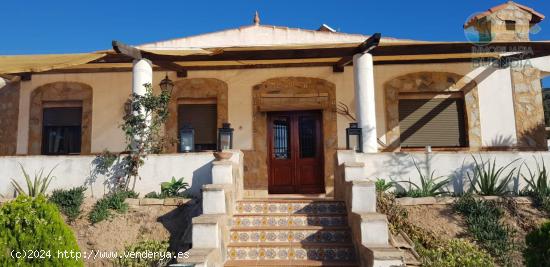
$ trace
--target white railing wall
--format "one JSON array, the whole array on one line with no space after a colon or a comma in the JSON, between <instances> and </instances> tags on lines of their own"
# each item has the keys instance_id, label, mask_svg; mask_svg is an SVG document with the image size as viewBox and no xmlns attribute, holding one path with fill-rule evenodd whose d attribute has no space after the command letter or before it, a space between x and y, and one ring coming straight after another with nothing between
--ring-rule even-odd
<instances>
[{"instance_id":1,"label":"white railing wall","mask_svg":"<svg viewBox=\"0 0 550 267\"><path fill-rule=\"evenodd\" d=\"M543 161L548 169L550 166L550 152L446 152L436 152L428 153L422 152L400 153L354 153L350 151L339 151L338 157L340 162L345 158L349 158L348 162L355 162L364 163L364 167L360 170L360 174L356 175L358 180L365 178L371 180L375 180L379 178L391 181L410 181L420 185L419 175L414 162L424 174L430 173L434 170L434 176L452 177L447 189L452 192L462 192L469 189L469 184L468 173L471 177L475 167L474 156L481 164L481 158L486 162L490 160L491 162L495 161L497 168L512 163L504 173L506 174L515 167L515 169L512 181L510 184L510 189L516 192L524 188L526 184L520 173L528 177L528 168L535 172L537 161L540 165ZM408 183L401 183L402 186L408 189Z\"/></svg>"},{"instance_id":2,"label":"white railing wall","mask_svg":"<svg viewBox=\"0 0 550 267\"><path fill-rule=\"evenodd\" d=\"M93 163L95 156L16 156L0 157L0 193L6 197L13 197L14 190L10 183L12 178L25 187L25 181L19 165L24 166L25 170L32 176L42 168L46 173L55 167L52 173L56 178L50 184L49 191L60 188L66 189L83 185L88 187L86 194L90 196L100 197L108 191L108 183L112 175L103 175L97 173ZM142 178L135 183L135 190L142 196L151 191L160 192L160 183L170 180L172 176L176 178L184 177L185 182L189 183L190 187L188 193L199 196L203 185L212 183L212 164L214 157L212 152L201 152L195 153L149 155L139 173Z\"/></svg>"}]
</instances>

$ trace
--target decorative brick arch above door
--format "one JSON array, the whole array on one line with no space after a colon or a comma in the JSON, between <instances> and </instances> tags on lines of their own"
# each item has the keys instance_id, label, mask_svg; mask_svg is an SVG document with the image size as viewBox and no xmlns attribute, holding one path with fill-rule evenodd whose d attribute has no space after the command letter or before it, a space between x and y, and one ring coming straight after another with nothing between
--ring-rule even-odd
<instances>
[{"instance_id":1,"label":"decorative brick arch above door","mask_svg":"<svg viewBox=\"0 0 550 267\"><path fill-rule=\"evenodd\" d=\"M411 93L434 92L448 93L449 92L463 92L466 111L467 123L467 133L470 150L479 150L481 147L481 132L478 91L477 83L468 77L453 73L443 72L416 72L394 78L384 84L385 94L386 126L387 124L386 143L388 146L386 150L392 151L399 150L400 146L400 134L398 104L399 100L399 93Z\"/></svg>"},{"instance_id":2,"label":"decorative brick arch above door","mask_svg":"<svg viewBox=\"0 0 550 267\"><path fill-rule=\"evenodd\" d=\"M33 155L37 155L41 154L43 117L43 106L45 102L59 103L59 105L69 102L80 101L82 105L82 119L81 154L90 154L91 150L92 118L92 112L93 92L92 87L86 84L78 82L63 82L59 82L49 83L41 86L32 91L30 99L29 134L28 154Z\"/></svg>"},{"instance_id":3,"label":"decorative brick arch above door","mask_svg":"<svg viewBox=\"0 0 550 267\"><path fill-rule=\"evenodd\" d=\"M213 78L190 78L175 81L168 109L169 111L169 115L165 125L165 130L168 141L166 148L166 152L171 153L177 152L177 134L178 120L177 116L178 112L178 101L181 99L194 99L198 100L203 99L215 99L217 108L217 124L218 128L221 127L223 122L228 122L228 87L226 83L221 80Z\"/></svg>"},{"instance_id":4,"label":"decorative brick arch above door","mask_svg":"<svg viewBox=\"0 0 550 267\"><path fill-rule=\"evenodd\" d=\"M334 186L334 155L337 148L336 101L336 88L334 84L323 79L306 77L277 77L265 81L252 87L253 105L253 150L245 151L245 180L244 184L245 190L259 190L267 192L268 187L267 148L267 111L319 110L322 112L324 164L324 183L327 195L332 195ZM291 99L294 95L295 99Z\"/></svg>"}]
</instances>

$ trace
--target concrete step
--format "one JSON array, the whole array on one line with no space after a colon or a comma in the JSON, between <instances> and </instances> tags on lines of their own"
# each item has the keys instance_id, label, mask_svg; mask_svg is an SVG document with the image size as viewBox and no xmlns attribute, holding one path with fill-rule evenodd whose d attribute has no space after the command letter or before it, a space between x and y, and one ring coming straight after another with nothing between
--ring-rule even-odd
<instances>
[{"instance_id":1,"label":"concrete step","mask_svg":"<svg viewBox=\"0 0 550 267\"><path fill-rule=\"evenodd\" d=\"M232 226L245 227L270 226L273 227L300 226L344 226L348 225L347 214L314 215L302 214L250 214L248 215L235 215L232 220Z\"/></svg>"},{"instance_id":2,"label":"concrete step","mask_svg":"<svg viewBox=\"0 0 550 267\"><path fill-rule=\"evenodd\" d=\"M279 228L234 228L230 230L230 242L235 243L266 242L264 243L283 242L291 242L314 243L320 242L327 243L339 243L352 242L350 229L346 227L332 227L310 226L305 227Z\"/></svg>"},{"instance_id":3,"label":"concrete step","mask_svg":"<svg viewBox=\"0 0 550 267\"><path fill-rule=\"evenodd\" d=\"M242 200L237 202L236 209L236 215L262 215L266 214L273 215L285 215L295 214L318 215L337 215L346 214L346 210L345 203L341 201L327 200L288 199L258 199L254 200Z\"/></svg>"}]
</instances>

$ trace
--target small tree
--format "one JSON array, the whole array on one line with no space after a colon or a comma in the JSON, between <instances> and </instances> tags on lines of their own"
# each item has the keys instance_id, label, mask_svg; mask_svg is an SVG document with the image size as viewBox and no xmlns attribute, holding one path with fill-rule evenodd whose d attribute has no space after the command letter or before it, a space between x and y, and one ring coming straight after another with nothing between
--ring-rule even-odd
<instances>
[{"instance_id":1,"label":"small tree","mask_svg":"<svg viewBox=\"0 0 550 267\"><path fill-rule=\"evenodd\" d=\"M139 173L139 169L144 163L145 158L150 154L160 153L164 148L166 141L161 134L161 130L168 117L168 106L170 99L170 91L163 91L159 95L154 94L152 84L144 84L146 91L144 95L132 93L127 101L127 108L120 127L124 131L127 151L116 156L119 160L113 160L113 154L107 151L98 157L97 172L102 174L113 173L120 173L120 171L110 171L110 169L122 170L122 175L116 175L113 180L114 185L112 189L116 191L123 190L128 190L131 182L133 191L137 179L140 179Z\"/></svg>"},{"instance_id":2,"label":"small tree","mask_svg":"<svg viewBox=\"0 0 550 267\"><path fill-rule=\"evenodd\" d=\"M147 92L143 95L132 93L128 101L130 108L126 113L124 117L124 121L121 127L125 134L127 146L129 154L124 157L124 160L127 164L127 176L125 181L124 188L128 189L129 183L133 178L133 189L136 181L139 177L139 170L148 154L153 154L162 152L165 142L164 138L161 135L161 129L168 117L168 106L170 99L170 92L164 90L158 95L154 94L151 84L144 84Z\"/></svg>"}]
</instances>

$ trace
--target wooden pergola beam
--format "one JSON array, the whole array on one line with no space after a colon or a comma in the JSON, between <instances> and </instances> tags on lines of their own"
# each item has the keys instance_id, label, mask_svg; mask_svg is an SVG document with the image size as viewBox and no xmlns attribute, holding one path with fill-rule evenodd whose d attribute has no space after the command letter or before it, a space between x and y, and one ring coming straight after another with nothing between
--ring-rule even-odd
<instances>
[{"instance_id":1,"label":"wooden pergola beam","mask_svg":"<svg viewBox=\"0 0 550 267\"><path fill-rule=\"evenodd\" d=\"M154 61L188 62L201 61L230 61L253 60L273 60L296 59L331 58L342 58L341 63L349 63L352 59L353 55L368 47L366 42L361 45L354 47L342 47L301 49L297 48L291 49L263 49L240 51L225 51L222 53L211 55L189 55L185 56L171 55L162 55L141 51L142 57ZM422 55L446 55L470 53L474 55L480 53L485 53L485 50L493 51L492 49L506 48L510 50L514 50L514 48L523 48L533 53L530 57L537 57L546 53L550 50L550 42L510 42L508 43L499 43L489 44L481 47L473 43L438 43L386 44L373 47L370 53L376 58L380 56L398 56L403 55L407 56ZM121 54L110 54L99 60L93 61L92 63L126 63L131 62L128 56L121 56Z\"/></svg>"},{"instance_id":2,"label":"wooden pergola beam","mask_svg":"<svg viewBox=\"0 0 550 267\"><path fill-rule=\"evenodd\" d=\"M167 61L159 60L153 57L148 56L150 53L144 53L139 49L132 46L127 45L119 41L113 40L112 45L113 49L119 54L124 55L133 59L141 59L145 58L151 60L152 63L164 69L175 71L177 73L177 77L187 77L187 69L171 61Z\"/></svg>"},{"instance_id":3,"label":"wooden pergola beam","mask_svg":"<svg viewBox=\"0 0 550 267\"><path fill-rule=\"evenodd\" d=\"M125 55L133 59L141 59L143 58L140 50L134 47L125 44L119 41L113 40L112 43L112 47L116 53Z\"/></svg>"},{"instance_id":4,"label":"wooden pergola beam","mask_svg":"<svg viewBox=\"0 0 550 267\"><path fill-rule=\"evenodd\" d=\"M360 53L364 53L369 51L377 47L380 42L381 37L381 33L375 33L370 37L362 43L354 50L352 55L348 55L344 57L341 58L333 67L333 71L336 72L342 72L344 71L344 67L353 61L353 55Z\"/></svg>"},{"instance_id":5,"label":"wooden pergola beam","mask_svg":"<svg viewBox=\"0 0 550 267\"><path fill-rule=\"evenodd\" d=\"M153 63L154 64L164 69L166 69L174 71L177 73L177 77L183 78L187 77L187 69L180 65L179 65L176 63L168 61L152 61Z\"/></svg>"}]
</instances>

